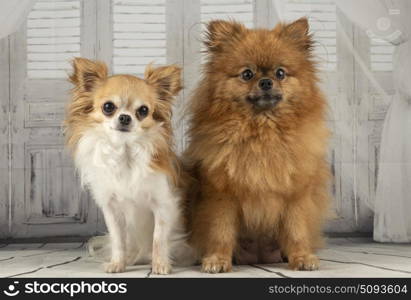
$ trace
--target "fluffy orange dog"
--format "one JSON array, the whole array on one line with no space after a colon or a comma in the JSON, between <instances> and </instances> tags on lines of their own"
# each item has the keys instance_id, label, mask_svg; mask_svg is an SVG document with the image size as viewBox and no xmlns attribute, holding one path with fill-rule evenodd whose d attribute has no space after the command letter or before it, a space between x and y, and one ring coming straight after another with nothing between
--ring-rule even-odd
<instances>
[{"instance_id":1,"label":"fluffy orange dog","mask_svg":"<svg viewBox=\"0 0 411 300\"><path fill-rule=\"evenodd\" d=\"M207 37L205 43L208 49L208 57L203 78L193 97L191 112L190 144L186 154L191 171L196 180L189 193L189 225L192 232L191 242L200 253L203 271L213 273L230 271L233 256L239 255L242 241L249 239L257 242L260 248L278 244L283 256L287 257L290 268L300 270L317 270L319 262L313 251L321 244L321 228L327 209L329 198L328 191L329 167L325 159L329 133L325 123L326 101L317 86L317 73L312 55L313 42L309 32L308 21L303 18L289 24L280 24L272 30L259 29L251 30L236 22L214 21L208 24ZM265 260L259 255L259 261Z\"/></svg>"}]
</instances>

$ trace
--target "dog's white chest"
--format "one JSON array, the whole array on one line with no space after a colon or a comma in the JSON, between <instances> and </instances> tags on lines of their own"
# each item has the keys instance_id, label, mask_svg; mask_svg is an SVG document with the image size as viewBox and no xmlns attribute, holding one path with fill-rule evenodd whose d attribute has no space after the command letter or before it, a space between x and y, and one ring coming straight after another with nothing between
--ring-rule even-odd
<instances>
[{"instance_id":1,"label":"dog's white chest","mask_svg":"<svg viewBox=\"0 0 411 300\"><path fill-rule=\"evenodd\" d=\"M106 139L100 139L94 133L89 136L85 134L79 143L75 156L76 164L80 172L83 184L91 188L93 194L112 195L118 196L119 200L128 199L145 201L149 200L150 196L146 188L148 180L153 173L150 165L152 154L150 146L140 142L123 140L115 141L110 141ZM97 199L106 197L94 197Z\"/></svg>"}]
</instances>

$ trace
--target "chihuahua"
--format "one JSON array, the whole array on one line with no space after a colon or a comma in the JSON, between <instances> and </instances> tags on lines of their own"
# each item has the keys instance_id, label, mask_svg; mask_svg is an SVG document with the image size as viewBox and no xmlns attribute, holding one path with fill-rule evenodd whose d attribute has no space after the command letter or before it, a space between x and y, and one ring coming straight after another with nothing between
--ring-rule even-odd
<instances>
[{"instance_id":1,"label":"chihuahua","mask_svg":"<svg viewBox=\"0 0 411 300\"><path fill-rule=\"evenodd\" d=\"M156 274L168 274L171 270L172 261L181 259L191 251L185 241L182 223L180 193L181 178L179 168L179 163L173 149L171 122L172 101L181 89L180 68L174 65L154 68L150 65L146 68L144 79L129 75L120 75L108 76L106 64L81 58L76 58L73 62L73 72L69 79L74 86L65 123L66 144L71 151L83 185L89 189L97 204L101 208L109 232L108 236L93 238L90 243L90 250L93 254L98 247L103 245L109 253L106 258L105 271L110 273L123 272L128 265L152 262L152 272Z\"/></svg>"}]
</instances>

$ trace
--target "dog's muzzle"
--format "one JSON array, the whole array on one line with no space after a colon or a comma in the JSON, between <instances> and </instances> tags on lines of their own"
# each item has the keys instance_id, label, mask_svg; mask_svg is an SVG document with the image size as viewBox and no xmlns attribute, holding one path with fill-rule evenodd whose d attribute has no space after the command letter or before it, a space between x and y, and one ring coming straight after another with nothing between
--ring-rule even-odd
<instances>
[{"instance_id":1,"label":"dog's muzzle","mask_svg":"<svg viewBox=\"0 0 411 300\"><path fill-rule=\"evenodd\" d=\"M269 93L261 95L255 96L249 96L247 97L247 101L251 103L254 107L259 109L262 110L270 109L276 106L282 99L283 98L281 93L276 93L274 94Z\"/></svg>"}]
</instances>

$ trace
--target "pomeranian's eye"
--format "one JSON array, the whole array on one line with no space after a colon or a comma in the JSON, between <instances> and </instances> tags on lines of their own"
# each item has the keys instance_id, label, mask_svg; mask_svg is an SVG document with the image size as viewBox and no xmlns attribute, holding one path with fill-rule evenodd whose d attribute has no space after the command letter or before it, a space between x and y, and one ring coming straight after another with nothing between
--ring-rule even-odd
<instances>
[{"instance_id":1,"label":"pomeranian's eye","mask_svg":"<svg viewBox=\"0 0 411 300\"><path fill-rule=\"evenodd\" d=\"M254 74L252 70L248 69L244 70L241 74L241 78L246 81L247 81L251 80L254 76Z\"/></svg>"},{"instance_id":2,"label":"pomeranian's eye","mask_svg":"<svg viewBox=\"0 0 411 300\"><path fill-rule=\"evenodd\" d=\"M285 78L286 74L284 69L280 68L278 68L275 73L276 78L279 80L283 80Z\"/></svg>"},{"instance_id":3,"label":"pomeranian's eye","mask_svg":"<svg viewBox=\"0 0 411 300\"><path fill-rule=\"evenodd\" d=\"M105 115L109 115L113 114L113 113L116 109L116 107L113 102L109 101L103 104L102 110Z\"/></svg>"},{"instance_id":4,"label":"pomeranian's eye","mask_svg":"<svg viewBox=\"0 0 411 300\"><path fill-rule=\"evenodd\" d=\"M142 105L142 106L138 108L136 114L137 112L137 117L139 117L143 118L147 116L149 111L149 109L146 105Z\"/></svg>"}]
</instances>

